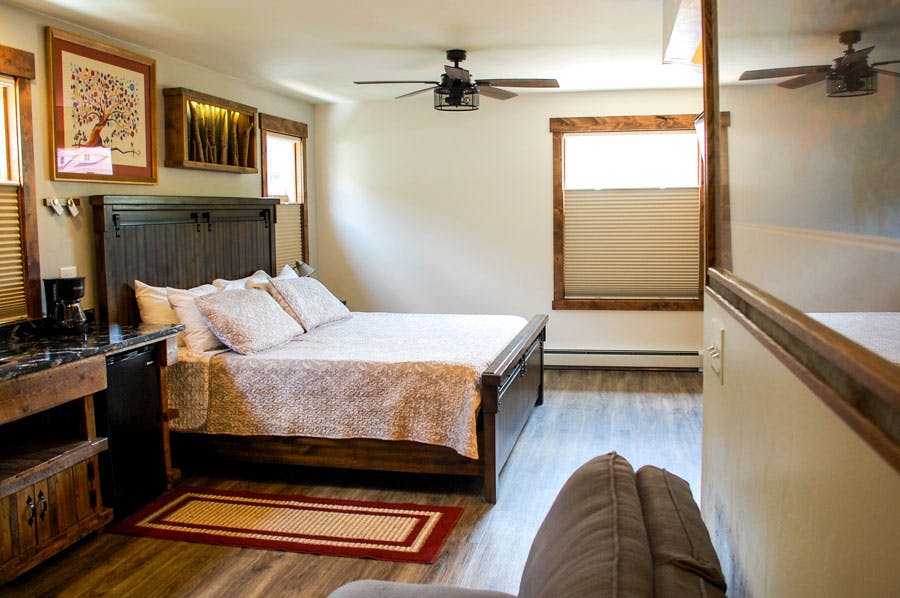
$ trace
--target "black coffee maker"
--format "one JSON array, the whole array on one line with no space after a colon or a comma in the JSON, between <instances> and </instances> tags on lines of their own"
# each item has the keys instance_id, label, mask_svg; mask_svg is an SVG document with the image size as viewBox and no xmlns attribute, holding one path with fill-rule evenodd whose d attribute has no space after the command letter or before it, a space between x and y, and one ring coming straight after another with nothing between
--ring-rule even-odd
<instances>
[{"instance_id":1,"label":"black coffee maker","mask_svg":"<svg viewBox=\"0 0 900 598\"><path fill-rule=\"evenodd\" d=\"M65 278L43 279L47 308L47 316L53 326L64 330L82 330L86 325L86 317L79 301L84 297L85 277L74 277L72 278Z\"/></svg>"}]
</instances>

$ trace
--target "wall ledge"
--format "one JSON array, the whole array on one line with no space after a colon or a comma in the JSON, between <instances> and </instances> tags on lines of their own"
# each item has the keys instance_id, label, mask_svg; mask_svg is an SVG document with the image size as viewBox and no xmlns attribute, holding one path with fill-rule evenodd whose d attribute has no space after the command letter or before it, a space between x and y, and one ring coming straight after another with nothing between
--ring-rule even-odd
<instances>
[{"instance_id":1,"label":"wall ledge","mask_svg":"<svg viewBox=\"0 0 900 598\"><path fill-rule=\"evenodd\" d=\"M710 268L708 272L707 293L749 331L866 442L900 473L900 367L850 340L798 310L728 272Z\"/></svg>"}]
</instances>

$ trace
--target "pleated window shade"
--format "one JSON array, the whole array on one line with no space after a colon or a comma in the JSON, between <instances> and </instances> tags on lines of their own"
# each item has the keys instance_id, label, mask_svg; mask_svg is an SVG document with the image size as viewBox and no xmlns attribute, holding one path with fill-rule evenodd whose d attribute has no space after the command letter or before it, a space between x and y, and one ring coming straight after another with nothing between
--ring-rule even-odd
<instances>
[{"instance_id":1,"label":"pleated window shade","mask_svg":"<svg viewBox=\"0 0 900 598\"><path fill-rule=\"evenodd\" d=\"M607 298L699 298L699 235L700 207L698 187L682 188L598 190L565 190L564 195L564 286L566 299Z\"/></svg>"},{"instance_id":2,"label":"pleated window shade","mask_svg":"<svg viewBox=\"0 0 900 598\"><path fill-rule=\"evenodd\" d=\"M27 315L25 285L19 203L19 189L18 185L0 184L0 323L24 319Z\"/></svg>"},{"instance_id":3,"label":"pleated window shade","mask_svg":"<svg viewBox=\"0 0 900 598\"><path fill-rule=\"evenodd\" d=\"M275 229L276 243L276 268L279 269L286 264L293 264L297 261L304 261L303 250L303 203L283 203L276 205L276 225Z\"/></svg>"}]
</instances>

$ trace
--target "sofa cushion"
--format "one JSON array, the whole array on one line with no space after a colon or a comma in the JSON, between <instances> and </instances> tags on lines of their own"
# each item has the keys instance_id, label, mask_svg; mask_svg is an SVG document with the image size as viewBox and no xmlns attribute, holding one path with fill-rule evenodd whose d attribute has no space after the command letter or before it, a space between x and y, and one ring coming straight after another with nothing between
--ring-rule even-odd
<instances>
[{"instance_id":1,"label":"sofa cushion","mask_svg":"<svg viewBox=\"0 0 900 598\"><path fill-rule=\"evenodd\" d=\"M689 485L685 480L665 470L650 465L640 468L636 476L654 568L656 597L725 596L726 584L706 527L702 521L699 509L692 496Z\"/></svg>"},{"instance_id":2,"label":"sofa cushion","mask_svg":"<svg viewBox=\"0 0 900 598\"><path fill-rule=\"evenodd\" d=\"M648 542L632 467L624 458L613 452L590 460L579 468L564 485L550 509L534 540L521 579L519 593L520 598L583 596L653 596L653 571Z\"/></svg>"},{"instance_id":3,"label":"sofa cushion","mask_svg":"<svg viewBox=\"0 0 900 598\"><path fill-rule=\"evenodd\" d=\"M515 598L514 596L502 592L435 585L411 584L370 580L362 580L353 582L340 587L330 594L328 598Z\"/></svg>"}]
</instances>

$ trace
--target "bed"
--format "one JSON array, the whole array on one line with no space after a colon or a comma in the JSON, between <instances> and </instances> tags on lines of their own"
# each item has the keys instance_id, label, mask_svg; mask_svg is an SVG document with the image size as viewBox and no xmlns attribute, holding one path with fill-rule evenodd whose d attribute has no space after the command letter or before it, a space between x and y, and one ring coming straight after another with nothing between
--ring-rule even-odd
<instances>
[{"instance_id":1,"label":"bed","mask_svg":"<svg viewBox=\"0 0 900 598\"><path fill-rule=\"evenodd\" d=\"M543 345L547 315L536 315L529 319L503 320L502 340L488 354L470 355L466 367L478 369L471 384L475 391L469 437L446 441L417 432L408 440L361 437L364 433L331 432L323 420L306 429L324 430L322 434L295 435L280 429L234 430L220 424L225 411L208 404L205 415L182 405L182 418L168 406L168 390L164 392L164 418L172 421L171 441L175 455L191 455L193 460L218 459L371 470L462 475L480 478L486 502L496 502L498 476L535 405L543 402ZM162 197L156 196L92 196L98 287L98 317L105 322L135 323L139 321L133 286L136 279L155 285L188 288L219 278L238 279L260 269L274 274L274 213L276 200L259 198ZM180 370L197 369L212 384L209 396L234 394L215 390L227 388L222 372L237 370L251 362L231 353L221 353L196 360L182 355ZM328 324L331 334L351 337L385 321L377 318L404 318L397 314L353 314L352 325ZM439 362L460 366L435 342L422 342L423 347L431 346L432 357L418 357L420 363ZM372 355L341 354L339 349L330 346L333 367L334 360L372 363ZM300 364L309 376L315 373L315 356L304 352L312 343L300 346ZM415 384L417 374L408 375L409 379L388 385L392 394L400 384ZM398 355L400 363L409 363L410 355ZM400 367L381 363L381 371ZM460 344L451 336L446 345ZM420 368L421 376L428 376L427 368ZM347 396L359 394L346 387ZM286 368L278 376L291 375ZM422 315L407 315L412 321Z\"/></svg>"}]
</instances>

